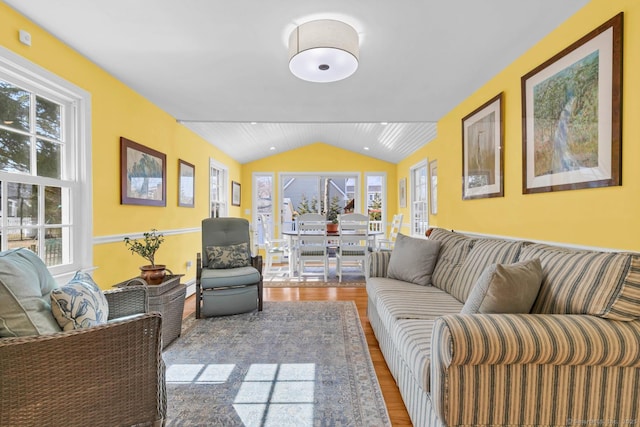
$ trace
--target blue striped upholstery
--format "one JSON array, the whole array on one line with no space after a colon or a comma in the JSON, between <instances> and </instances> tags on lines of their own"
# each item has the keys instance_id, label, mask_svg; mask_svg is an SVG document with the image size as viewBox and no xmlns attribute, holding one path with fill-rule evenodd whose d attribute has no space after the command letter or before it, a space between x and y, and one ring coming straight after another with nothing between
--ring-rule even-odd
<instances>
[{"instance_id":1,"label":"blue striped upholstery","mask_svg":"<svg viewBox=\"0 0 640 427\"><path fill-rule=\"evenodd\" d=\"M520 259L524 260L536 258L540 259L544 273L544 277L537 300L532 309L532 313L567 314L588 314L618 320L632 320L640 318L640 259L630 254L576 250L540 244L534 244L523 248Z\"/></svg>"},{"instance_id":2,"label":"blue striped upholstery","mask_svg":"<svg viewBox=\"0 0 640 427\"><path fill-rule=\"evenodd\" d=\"M548 426L573 425L567 420L591 420L599 425L620 425L625 420L637 419L640 409L640 369L640 322L618 322L590 316L576 316L527 315L449 315L435 320L433 336L432 373L432 397L436 414L445 425L525 425Z\"/></svg>"},{"instance_id":3,"label":"blue striped upholstery","mask_svg":"<svg viewBox=\"0 0 640 427\"><path fill-rule=\"evenodd\" d=\"M369 299L367 315L381 350L394 378L395 379L412 422L413 426L421 426L442 427L443 425L437 418L432 402L431 395L422 389L409 369L403 359L401 354L394 345L392 341L391 336L382 324L380 319L377 313L375 305ZM411 285L415 287L419 285Z\"/></svg>"},{"instance_id":4,"label":"blue striped upholstery","mask_svg":"<svg viewBox=\"0 0 640 427\"><path fill-rule=\"evenodd\" d=\"M505 426L632 425L640 422L640 255L584 251L526 242L491 239L474 239L442 229L435 229L428 238L439 240L442 246L433 277L434 286L421 286L387 278L388 253L371 253L371 276L367 278L368 318L388 366L397 384L414 426ZM543 267L544 280L533 314L458 314L478 277L488 265L495 263L507 264L539 258Z\"/></svg>"},{"instance_id":5,"label":"blue striped upholstery","mask_svg":"<svg viewBox=\"0 0 640 427\"><path fill-rule=\"evenodd\" d=\"M391 255L391 251L378 251L369 253L369 277L387 277L387 272L390 259Z\"/></svg>"},{"instance_id":6,"label":"blue striped upholstery","mask_svg":"<svg viewBox=\"0 0 640 427\"><path fill-rule=\"evenodd\" d=\"M448 292L460 301L465 302L477 280L486 268L493 264L508 264L515 263L517 259L524 242L520 241L512 241L488 239L481 239L474 242L473 246L460 268L455 280L452 280L449 286L444 286L444 290Z\"/></svg>"},{"instance_id":7,"label":"blue striped upholstery","mask_svg":"<svg viewBox=\"0 0 640 427\"><path fill-rule=\"evenodd\" d=\"M437 240L441 242L440 250L435 268L432 277L432 285L446 291L452 286L458 274L458 272L471 248L474 240L461 234L456 233L442 229L436 227L429 236L429 240Z\"/></svg>"}]
</instances>

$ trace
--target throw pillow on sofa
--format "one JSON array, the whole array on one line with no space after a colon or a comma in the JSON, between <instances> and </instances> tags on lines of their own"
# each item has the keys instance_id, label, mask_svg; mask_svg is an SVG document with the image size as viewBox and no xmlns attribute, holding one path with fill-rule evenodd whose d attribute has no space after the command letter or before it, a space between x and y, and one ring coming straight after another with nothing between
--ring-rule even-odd
<instances>
[{"instance_id":1,"label":"throw pillow on sofa","mask_svg":"<svg viewBox=\"0 0 640 427\"><path fill-rule=\"evenodd\" d=\"M476 282L466 302L461 311L462 314L487 313L529 313L537 297L543 278L541 263L539 259L525 261L511 264L493 264L486 268Z\"/></svg>"},{"instance_id":2,"label":"throw pillow on sofa","mask_svg":"<svg viewBox=\"0 0 640 427\"><path fill-rule=\"evenodd\" d=\"M108 303L103 293L89 274L79 271L70 282L65 285L55 289L51 293L52 312L61 328L66 331L100 325L106 323L108 319Z\"/></svg>"},{"instance_id":3,"label":"throw pillow on sofa","mask_svg":"<svg viewBox=\"0 0 640 427\"><path fill-rule=\"evenodd\" d=\"M412 283L425 286L431 285L431 278L437 260L440 247L440 241L409 237L402 234L398 234L389 262L387 277Z\"/></svg>"},{"instance_id":4,"label":"throw pillow on sofa","mask_svg":"<svg viewBox=\"0 0 640 427\"><path fill-rule=\"evenodd\" d=\"M48 334L61 331L51 312L50 299L50 293L57 285L43 261L33 252L25 248L6 250L0 253L0 337L13 337Z\"/></svg>"}]
</instances>

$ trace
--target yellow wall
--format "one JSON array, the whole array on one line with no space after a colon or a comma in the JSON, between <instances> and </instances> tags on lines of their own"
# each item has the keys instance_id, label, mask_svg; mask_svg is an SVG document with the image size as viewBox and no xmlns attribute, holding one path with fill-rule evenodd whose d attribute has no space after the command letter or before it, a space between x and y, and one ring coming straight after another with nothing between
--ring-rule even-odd
<instances>
[{"instance_id":1,"label":"yellow wall","mask_svg":"<svg viewBox=\"0 0 640 427\"><path fill-rule=\"evenodd\" d=\"M573 244L640 251L640 168L637 163L640 158L640 95L640 3L636 0L594 0L444 117L438 122L438 138L398 164L398 179L407 176L410 166L425 157L438 160L438 214L431 217L431 224L445 228ZM522 195L522 158L521 77L621 11L624 12L623 95L622 186ZM461 186L462 140L461 119L500 92L504 92L505 114L505 143L504 198L462 200Z\"/></svg>"},{"instance_id":2,"label":"yellow wall","mask_svg":"<svg viewBox=\"0 0 640 427\"><path fill-rule=\"evenodd\" d=\"M640 156L640 123L636 117L640 108L640 82L635 76L640 70L640 3L636 0L594 0L439 121L437 139L396 165L319 143L243 165L237 163L181 125L165 112L4 4L0 4L0 44L27 59L90 92L92 97L93 238L143 232L153 228L168 230L199 228L201 219L208 216L208 158L212 157L229 167L230 179L242 183L242 206L230 208L230 215L250 217L244 210L251 209L251 177L254 172L279 172L318 171L383 172L387 173L389 217L398 209L409 219L409 210L398 208L397 181L407 175L411 166L425 159L438 159L438 214L430 218L433 225L466 231L640 251L640 169L635 165ZM621 11L625 12L624 38L623 127L623 186L526 195L522 194L522 154L520 77ZM464 201L461 197L461 119L500 92L504 92L505 112L505 197ZM119 141L120 135L167 154L167 204L166 208L121 205L119 190ZM129 253L121 241L94 245L95 278L104 287L136 275L144 260ZM167 241L157 254L157 261L168 265L174 273L187 273L185 280L194 279L195 267L186 272L185 261L194 259L199 247L199 233L179 233L167 236ZM180 158L196 165L196 208L177 208L177 163ZM31 48L20 44L17 37L19 28L31 32L33 42Z\"/></svg>"},{"instance_id":3,"label":"yellow wall","mask_svg":"<svg viewBox=\"0 0 640 427\"><path fill-rule=\"evenodd\" d=\"M175 121L176 120L106 72L4 4L0 4L0 44L34 63L88 91L92 98L92 116L93 238L140 233L155 228L161 231L199 228L201 219L208 216L208 159L212 157L227 166L232 180L241 181L239 164ZM167 188L166 207L120 205L119 139L122 136L166 154L167 158ZM138 266L147 263L141 258L128 252L119 238L117 242L94 245L95 279L102 287L107 288L113 284L139 274ZM185 281L195 278L195 255L200 249L200 233L179 233L166 235L166 241L156 255L156 262L166 264L175 274L186 273ZM196 179L196 208L177 207L177 179L179 158L195 165ZM18 32L21 28L32 34L32 47L19 44ZM230 214L237 217L240 213L240 208L231 207ZM187 260L193 260L194 267L187 272L185 265Z\"/></svg>"},{"instance_id":4,"label":"yellow wall","mask_svg":"<svg viewBox=\"0 0 640 427\"><path fill-rule=\"evenodd\" d=\"M242 165L242 180L249 185L252 181L252 174L257 173L274 173L275 181L275 200L279 200L279 191L278 174L285 172L352 172L359 173L361 177L361 185L360 192L361 196L366 194L364 178L366 172L381 172L386 174L388 186L387 191L388 223L397 208L396 173L396 165L391 163L342 149L323 143L315 143L296 149L281 153ZM242 208L251 208L251 191L242 192ZM361 198L361 206L365 206ZM250 215L246 219L251 220Z\"/></svg>"}]
</instances>

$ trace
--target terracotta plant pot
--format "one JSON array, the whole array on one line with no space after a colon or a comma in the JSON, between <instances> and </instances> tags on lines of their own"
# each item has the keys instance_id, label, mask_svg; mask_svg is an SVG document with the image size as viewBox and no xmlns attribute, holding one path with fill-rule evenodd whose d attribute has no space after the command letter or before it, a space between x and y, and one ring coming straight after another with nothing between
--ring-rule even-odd
<instances>
[{"instance_id":1,"label":"terracotta plant pot","mask_svg":"<svg viewBox=\"0 0 640 427\"><path fill-rule=\"evenodd\" d=\"M327 226L327 232L330 233L337 233L338 231L338 224L336 223L328 223Z\"/></svg>"},{"instance_id":2,"label":"terracotta plant pot","mask_svg":"<svg viewBox=\"0 0 640 427\"><path fill-rule=\"evenodd\" d=\"M156 265L154 266L148 265L140 267L141 273L141 277L150 285L158 285L162 283L166 274L166 265Z\"/></svg>"}]
</instances>

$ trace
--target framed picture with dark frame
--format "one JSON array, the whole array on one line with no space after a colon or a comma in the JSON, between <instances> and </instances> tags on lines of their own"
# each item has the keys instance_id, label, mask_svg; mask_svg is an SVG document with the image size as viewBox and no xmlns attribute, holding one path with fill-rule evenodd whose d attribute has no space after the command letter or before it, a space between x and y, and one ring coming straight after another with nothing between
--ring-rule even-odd
<instances>
[{"instance_id":1,"label":"framed picture with dark frame","mask_svg":"<svg viewBox=\"0 0 640 427\"><path fill-rule=\"evenodd\" d=\"M179 158L178 165L179 172L178 195L178 206L185 207L189 207L193 208L195 204L195 166Z\"/></svg>"},{"instance_id":2,"label":"framed picture with dark frame","mask_svg":"<svg viewBox=\"0 0 640 427\"><path fill-rule=\"evenodd\" d=\"M231 181L231 202L232 206L240 206L241 202L241 184L235 181Z\"/></svg>"},{"instance_id":3,"label":"framed picture with dark frame","mask_svg":"<svg viewBox=\"0 0 640 427\"><path fill-rule=\"evenodd\" d=\"M621 137L622 44L623 13L616 16L589 33L522 77L521 85L522 95L523 137L523 194L621 185Z\"/></svg>"},{"instance_id":4,"label":"framed picture with dark frame","mask_svg":"<svg viewBox=\"0 0 640 427\"><path fill-rule=\"evenodd\" d=\"M481 198L500 197L504 195L503 185L504 181L503 171L504 165L503 149L504 145L502 92L462 119L462 196L464 200Z\"/></svg>"},{"instance_id":5,"label":"framed picture with dark frame","mask_svg":"<svg viewBox=\"0 0 640 427\"><path fill-rule=\"evenodd\" d=\"M122 137L120 141L121 181L121 204L126 204L156 206L166 206L166 155L162 153Z\"/></svg>"}]
</instances>

